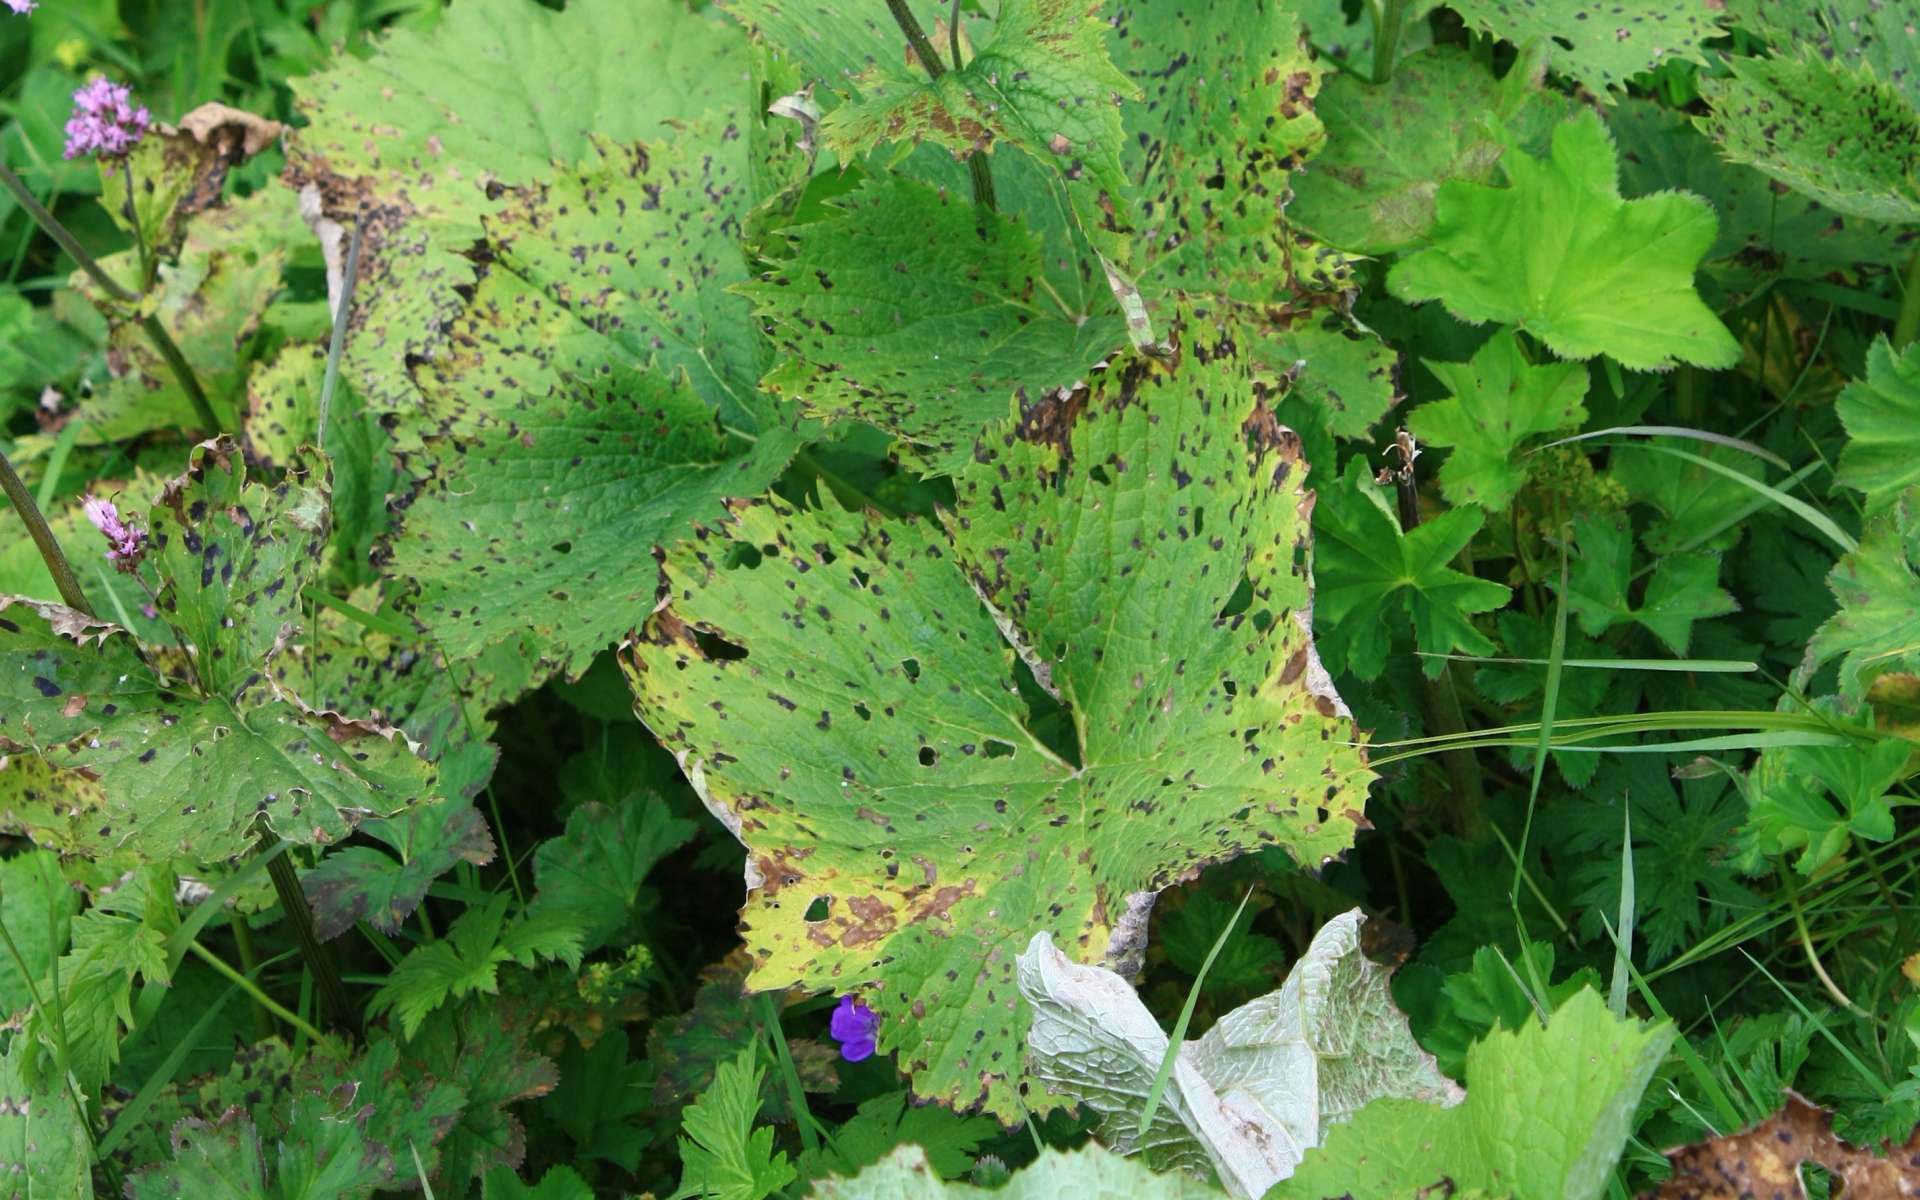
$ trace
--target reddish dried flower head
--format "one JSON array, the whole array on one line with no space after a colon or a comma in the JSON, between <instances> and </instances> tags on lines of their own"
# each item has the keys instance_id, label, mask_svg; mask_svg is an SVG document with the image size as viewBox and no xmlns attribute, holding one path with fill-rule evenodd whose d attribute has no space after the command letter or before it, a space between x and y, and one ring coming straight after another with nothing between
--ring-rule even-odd
<instances>
[{"instance_id":1,"label":"reddish dried flower head","mask_svg":"<svg viewBox=\"0 0 1920 1200\"><path fill-rule=\"evenodd\" d=\"M131 573L137 568L145 551L146 532L122 522L115 505L110 501L89 494L83 502L83 511L88 519L108 541L109 549L105 556L120 572Z\"/></svg>"},{"instance_id":2,"label":"reddish dried flower head","mask_svg":"<svg viewBox=\"0 0 1920 1200\"><path fill-rule=\"evenodd\" d=\"M111 158L123 157L143 138L151 122L148 108L133 106L129 88L104 78L97 78L74 92L74 110L65 127L67 138L64 154L68 160L90 154Z\"/></svg>"}]
</instances>

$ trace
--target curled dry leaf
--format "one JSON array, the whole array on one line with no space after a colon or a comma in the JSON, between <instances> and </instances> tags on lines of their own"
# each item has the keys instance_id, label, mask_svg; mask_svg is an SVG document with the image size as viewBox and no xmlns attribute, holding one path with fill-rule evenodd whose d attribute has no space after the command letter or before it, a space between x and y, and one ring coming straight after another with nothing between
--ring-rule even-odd
<instances>
[{"instance_id":1,"label":"curled dry leaf","mask_svg":"<svg viewBox=\"0 0 1920 1200\"><path fill-rule=\"evenodd\" d=\"M1788 1090L1785 1107L1765 1121L1745 1131L1677 1148L1667 1152L1674 1174L1658 1188L1642 1192L1639 1200L1737 1200L1742 1197L1807 1197L1800 1170L1803 1163L1816 1163L1840 1179L1847 1200L1905 1200L1920 1196L1920 1127L1901 1148L1888 1148L1884 1156L1873 1149L1848 1145L1833 1134L1831 1113Z\"/></svg>"}]
</instances>

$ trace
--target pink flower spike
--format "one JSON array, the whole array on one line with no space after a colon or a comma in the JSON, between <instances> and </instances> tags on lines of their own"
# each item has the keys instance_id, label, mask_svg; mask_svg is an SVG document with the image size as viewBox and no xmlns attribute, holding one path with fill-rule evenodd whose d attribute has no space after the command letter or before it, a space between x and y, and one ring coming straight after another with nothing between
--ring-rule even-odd
<instances>
[{"instance_id":1,"label":"pink flower spike","mask_svg":"<svg viewBox=\"0 0 1920 1200\"><path fill-rule=\"evenodd\" d=\"M21 15L30 14L37 6L37 0L5 0L6 5L15 13Z\"/></svg>"},{"instance_id":2,"label":"pink flower spike","mask_svg":"<svg viewBox=\"0 0 1920 1200\"><path fill-rule=\"evenodd\" d=\"M131 573L137 568L145 551L146 535L143 531L123 523L114 504L108 500L88 495L83 502L83 511L87 518L108 541L109 549L105 556L120 572Z\"/></svg>"},{"instance_id":3,"label":"pink flower spike","mask_svg":"<svg viewBox=\"0 0 1920 1200\"><path fill-rule=\"evenodd\" d=\"M102 77L93 80L74 92L74 111L65 127L67 138L63 156L69 159L91 154L106 158L122 158L142 140L151 123L150 111L143 106L134 108L129 88Z\"/></svg>"}]
</instances>

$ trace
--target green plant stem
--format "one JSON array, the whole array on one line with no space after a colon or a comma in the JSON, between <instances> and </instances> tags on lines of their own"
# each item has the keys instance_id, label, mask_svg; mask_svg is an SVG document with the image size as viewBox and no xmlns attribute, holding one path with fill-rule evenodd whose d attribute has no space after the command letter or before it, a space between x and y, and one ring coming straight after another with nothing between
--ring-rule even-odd
<instances>
[{"instance_id":1,"label":"green plant stem","mask_svg":"<svg viewBox=\"0 0 1920 1200\"><path fill-rule=\"evenodd\" d=\"M95 615L81 588L78 580L33 497L4 454L0 452L0 487L24 522L67 607L90 617Z\"/></svg>"},{"instance_id":2,"label":"green plant stem","mask_svg":"<svg viewBox=\"0 0 1920 1200\"><path fill-rule=\"evenodd\" d=\"M1397 49L1407 9L1407 0L1376 0L1371 9L1375 18L1373 80L1376 85L1383 85L1391 80L1397 58Z\"/></svg>"},{"instance_id":3,"label":"green plant stem","mask_svg":"<svg viewBox=\"0 0 1920 1200\"><path fill-rule=\"evenodd\" d=\"M774 994L762 992L756 999L766 1034L771 1038L780 1070L804 1148L811 1153L820 1146L818 1131L807 1102L803 1083L800 1078L780 1021L779 1006Z\"/></svg>"},{"instance_id":4,"label":"green plant stem","mask_svg":"<svg viewBox=\"0 0 1920 1200\"><path fill-rule=\"evenodd\" d=\"M280 854L271 859L268 868L277 896L291 923L304 960L317 984L323 1006L331 1023L359 1036L361 1027L330 952L320 943L313 926L311 910L299 883L296 870L288 855ZM262 837L262 850L272 849L280 839L269 831Z\"/></svg>"},{"instance_id":5,"label":"green plant stem","mask_svg":"<svg viewBox=\"0 0 1920 1200\"><path fill-rule=\"evenodd\" d=\"M931 42L904 0L886 0L888 9L932 81L938 81L945 73L945 67ZM990 166L983 152L977 151L967 158L975 205L994 212L997 208L997 201ZM952 35L956 70L960 64L958 60L958 30L956 22Z\"/></svg>"},{"instance_id":6,"label":"green plant stem","mask_svg":"<svg viewBox=\"0 0 1920 1200\"><path fill-rule=\"evenodd\" d=\"M209 951L196 940L188 943L188 951L247 994L262 1008L301 1033L314 1040L321 1040L323 1035L310 1024L268 996L254 981Z\"/></svg>"},{"instance_id":7,"label":"green plant stem","mask_svg":"<svg viewBox=\"0 0 1920 1200\"><path fill-rule=\"evenodd\" d=\"M250 978L258 974L258 963L254 948L250 929L245 916L236 909L227 909L226 914L228 924L233 934L241 970ZM271 1012L256 1004L252 1009L256 1041L272 1036Z\"/></svg>"},{"instance_id":8,"label":"green plant stem","mask_svg":"<svg viewBox=\"0 0 1920 1200\"><path fill-rule=\"evenodd\" d=\"M1909 265L1905 280L1903 297L1892 336L1892 347L1897 352L1902 350L1920 334L1920 250L1916 252Z\"/></svg>"},{"instance_id":9,"label":"green plant stem","mask_svg":"<svg viewBox=\"0 0 1920 1200\"><path fill-rule=\"evenodd\" d=\"M143 298L110 277L45 207L11 168L0 162L0 181L41 229L111 297L122 304L137 305ZM202 387L178 347L157 318L149 314L138 322L192 403L198 419L209 433L222 433L221 426Z\"/></svg>"}]
</instances>

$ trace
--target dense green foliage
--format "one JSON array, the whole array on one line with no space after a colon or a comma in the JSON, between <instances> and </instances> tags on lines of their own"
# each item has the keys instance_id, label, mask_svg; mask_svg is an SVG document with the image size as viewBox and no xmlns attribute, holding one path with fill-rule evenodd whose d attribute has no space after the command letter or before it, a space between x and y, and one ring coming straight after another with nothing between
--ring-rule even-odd
<instances>
[{"instance_id":1,"label":"dense green foliage","mask_svg":"<svg viewBox=\"0 0 1920 1200\"><path fill-rule=\"evenodd\" d=\"M0 519L0 1200L84 1197L963 1197L1564 1197L1658 1193L1673 1149L1739 1132L1803 1095L1856 1147L1906 1141L1920 1106L1920 34L1880 0L1348 0L203 0L46 0L0 19L0 448L18 482ZM153 122L126 154L106 147L100 75L128 85Z\"/></svg>"}]
</instances>

